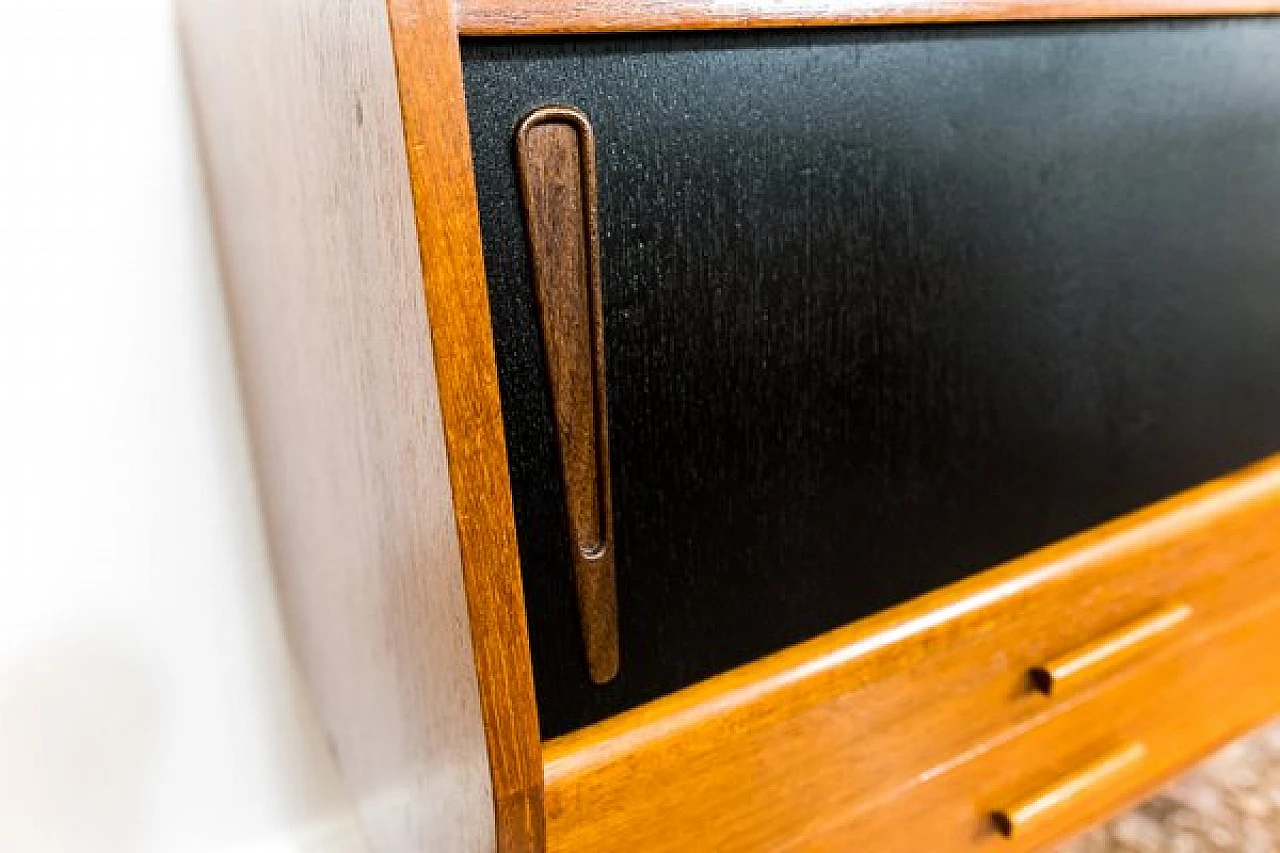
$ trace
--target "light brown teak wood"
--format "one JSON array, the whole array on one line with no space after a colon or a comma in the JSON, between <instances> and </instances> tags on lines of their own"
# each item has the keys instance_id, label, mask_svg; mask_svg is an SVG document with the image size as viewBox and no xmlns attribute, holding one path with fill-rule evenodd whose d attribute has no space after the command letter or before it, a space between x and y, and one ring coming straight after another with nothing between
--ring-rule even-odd
<instances>
[{"instance_id":1,"label":"light brown teak wood","mask_svg":"<svg viewBox=\"0 0 1280 853\"><path fill-rule=\"evenodd\" d=\"M1280 589L1280 457L995 569L557 740L545 748L548 849L557 853L707 849L760 851L784 848L788 839L813 837L814 827L840 822L852 810L891 798L978 745L1054 711L1059 703L1033 689L1030 670L1116 630L1167 602L1193 605L1195 627L1213 625Z\"/></svg>"},{"instance_id":2,"label":"light brown teak wood","mask_svg":"<svg viewBox=\"0 0 1280 853\"><path fill-rule=\"evenodd\" d=\"M277 578L290 637L375 851L534 851L542 849L541 758L492 347L453 7L443 0L308 2L300 0L180 0L183 45L203 142L205 164Z\"/></svg>"},{"instance_id":3,"label":"light brown teak wood","mask_svg":"<svg viewBox=\"0 0 1280 853\"><path fill-rule=\"evenodd\" d=\"M1208 753L1271 718L1280 706L1280 601L1273 598L1182 640L1146 664L1073 699L1053 715L1002 732L1000 736L956 756L951 763L895 796L863 803L826 823L813 823L800 835L772 849L787 852L873 850L879 853L917 853L922 850L997 853L1040 850L1137 801ZM1004 834L1004 817L1018 821L1010 838Z\"/></svg>"},{"instance_id":4,"label":"light brown teak wood","mask_svg":"<svg viewBox=\"0 0 1280 853\"><path fill-rule=\"evenodd\" d=\"M496 419L485 373L469 376L452 338L430 339L386 7L383 0L180 0L179 13L187 70L195 102L222 269L278 589L291 644L374 850L482 852L495 847L492 787L491 762L506 768L516 747L485 731L500 715L481 713L481 684L491 706L496 675L508 674L500 698L520 720L501 733L523 733L532 792L540 778L528 675L522 671L521 623L515 617L501 666L489 666L478 681L475 658L491 659L493 641L479 635L473 655L468 616L494 604L475 574L512 568L515 557L494 546L491 569L476 569L486 555L476 553L477 532L479 501L491 493L500 526L505 475L487 460L492 490L476 481L452 496L450 472L480 450L445 438L445 423L456 419L458 383L475 384L466 395L490 401L476 413ZM437 137L461 183L470 168L457 141L463 117L456 111ZM443 180L440 215L467 227L468 196ZM429 264L429 278L440 281L442 263L468 270L455 247ZM520 608L517 593L501 598L502 607ZM484 347L483 335L465 346Z\"/></svg>"},{"instance_id":5,"label":"light brown teak wood","mask_svg":"<svg viewBox=\"0 0 1280 853\"><path fill-rule=\"evenodd\" d=\"M492 335L454 9L448 0L389 0L391 36L397 72L427 309L434 354L452 492L492 778L499 850L505 851L541 850L543 833L542 776L540 745Z\"/></svg>"},{"instance_id":6,"label":"light brown teak wood","mask_svg":"<svg viewBox=\"0 0 1280 853\"><path fill-rule=\"evenodd\" d=\"M473 36L522 35L789 27L1123 18L1262 14L1280 12L1280 3L1257 0L776 0L546 0L459 0L460 33Z\"/></svg>"}]
</instances>

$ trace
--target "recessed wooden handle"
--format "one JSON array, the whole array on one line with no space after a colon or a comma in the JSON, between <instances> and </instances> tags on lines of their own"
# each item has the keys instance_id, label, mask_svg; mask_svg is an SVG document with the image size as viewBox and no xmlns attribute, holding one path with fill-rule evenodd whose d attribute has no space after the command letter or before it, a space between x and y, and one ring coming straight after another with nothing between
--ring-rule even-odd
<instances>
[{"instance_id":1,"label":"recessed wooden handle","mask_svg":"<svg viewBox=\"0 0 1280 853\"><path fill-rule=\"evenodd\" d=\"M1100 792L1124 779L1127 772L1141 762L1147 752L1145 744L1134 742L1098 759L1075 773L1063 778L1047 789L1039 791L1008 807L994 812L992 818L998 831L1007 838L1016 838L1058 813L1071 809L1081 798Z\"/></svg>"},{"instance_id":2,"label":"recessed wooden handle","mask_svg":"<svg viewBox=\"0 0 1280 853\"><path fill-rule=\"evenodd\" d=\"M604 356L602 296L597 219L597 188L594 135L586 115L572 107L552 106L536 110L522 121L517 132L517 151L534 283L539 307L572 544L574 575L583 637L590 678L599 685L614 679L620 666L612 526Z\"/></svg>"},{"instance_id":3,"label":"recessed wooden handle","mask_svg":"<svg viewBox=\"0 0 1280 853\"><path fill-rule=\"evenodd\" d=\"M1136 621L1081 648L1031 669L1030 678L1035 688L1046 695L1059 695L1111 672L1154 647L1192 615L1192 608L1183 603L1156 612Z\"/></svg>"}]
</instances>

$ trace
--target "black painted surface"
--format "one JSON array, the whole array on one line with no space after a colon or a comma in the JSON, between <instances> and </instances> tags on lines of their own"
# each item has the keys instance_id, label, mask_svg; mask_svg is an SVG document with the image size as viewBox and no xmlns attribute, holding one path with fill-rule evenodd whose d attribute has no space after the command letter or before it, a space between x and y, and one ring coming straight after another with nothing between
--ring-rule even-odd
<instances>
[{"instance_id":1,"label":"black painted surface","mask_svg":"<svg viewBox=\"0 0 1280 853\"><path fill-rule=\"evenodd\" d=\"M513 481L543 732L551 737L935 588L1280 449L1280 20L796 32L465 43L464 54ZM604 688L589 684L580 646L550 411L513 169L512 128L529 109L554 101L580 106L594 119L599 142L609 404L623 660L620 678Z\"/></svg>"}]
</instances>

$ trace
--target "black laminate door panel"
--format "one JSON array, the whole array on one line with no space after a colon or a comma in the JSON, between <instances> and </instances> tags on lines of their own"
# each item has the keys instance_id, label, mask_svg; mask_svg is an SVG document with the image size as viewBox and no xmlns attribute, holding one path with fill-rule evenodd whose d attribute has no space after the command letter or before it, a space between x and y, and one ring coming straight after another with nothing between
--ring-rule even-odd
<instances>
[{"instance_id":1,"label":"black laminate door panel","mask_svg":"<svg viewBox=\"0 0 1280 853\"><path fill-rule=\"evenodd\" d=\"M960 578L1280 450L1280 20L1252 20L851 30L464 42L464 61L534 665L544 737L555 736ZM592 686L583 661L547 381L513 163L513 129L527 111L552 102L577 106L591 118L597 135L606 358L622 665L614 683Z\"/></svg>"}]
</instances>

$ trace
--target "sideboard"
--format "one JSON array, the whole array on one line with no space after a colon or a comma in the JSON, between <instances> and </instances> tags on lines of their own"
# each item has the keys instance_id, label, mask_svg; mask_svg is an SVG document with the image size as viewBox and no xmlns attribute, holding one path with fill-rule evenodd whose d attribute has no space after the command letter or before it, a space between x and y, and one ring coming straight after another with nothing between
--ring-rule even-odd
<instances>
[{"instance_id":1,"label":"sideboard","mask_svg":"<svg viewBox=\"0 0 1280 853\"><path fill-rule=\"evenodd\" d=\"M1279 5L1254 2L967 0L645 0L181 1L181 29L283 613L295 653L375 851L585 852L1035 850L1097 822L1280 710L1280 29Z\"/></svg>"}]
</instances>

